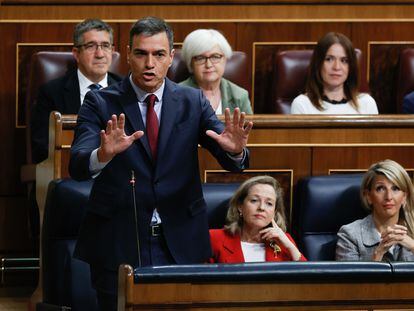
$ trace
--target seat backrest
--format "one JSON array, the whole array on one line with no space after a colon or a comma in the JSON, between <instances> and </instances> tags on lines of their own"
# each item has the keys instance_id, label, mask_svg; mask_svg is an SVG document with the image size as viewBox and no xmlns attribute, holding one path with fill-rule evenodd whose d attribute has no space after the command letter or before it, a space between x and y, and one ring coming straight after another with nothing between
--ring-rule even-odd
<instances>
[{"instance_id":1,"label":"seat backrest","mask_svg":"<svg viewBox=\"0 0 414 311\"><path fill-rule=\"evenodd\" d=\"M357 219L365 217L368 212L363 208L359 193L360 186L363 174L337 174L339 175L319 176L309 177L298 181L296 197L299 201L294 204L292 228L296 231L296 240L303 254L310 260L335 260L335 250L337 238L337 232L342 225L350 223Z\"/></svg>"},{"instance_id":2,"label":"seat backrest","mask_svg":"<svg viewBox=\"0 0 414 311\"><path fill-rule=\"evenodd\" d=\"M93 183L93 180L78 182L71 179L59 179L53 181L49 184L43 220L41 245L42 249L43 294L45 303L58 306L67 306L75 310L97 310L96 294L91 285L89 265L82 261L72 258L82 219L86 211L86 206ZM201 185L207 206L207 212L210 228L223 228L228 207L228 201L240 184L207 184Z\"/></svg>"},{"instance_id":3,"label":"seat backrest","mask_svg":"<svg viewBox=\"0 0 414 311\"><path fill-rule=\"evenodd\" d=\"M42 250L43 302L52 305L69 307L73 310L98 310L96 299L96 294L91 284L89 264L73 258L73 254L81 222L86 210L86 206L87 202L93 182L93 180L78 182L71 179L61 179L59 180L54 180L49 184L43 220L41 248Z\"/></svg>"},{"instance_id":4,"label":"seat backrest","mask_svg":"<svg viewBox=\"0 0 414 311\"><path fill-rule=\"evenodd\" d=\"M414 48L405 48L400 53L400 57L396 77L395 93L396 103L396 113L402 113L403 100L405 96L414 91Z\"/></svg>"},{"instance_id":5,"label":"seat backrest","mask_svg":"<svg viewBox=\"0 0 414 311\"><path fill-rule=\"evenodd\" d=\"M247 57L245 53L240 51L234 51L232 56L229 60L228 58L223 77L227 79L250 92L251 87L247 68ZM175 49L175 53L172 65L171 65L167 74L167 77L173 81L178 83L188 78L190 74L184 61L182 57L181 49Z\"/></svg>"},{"instance_id":6,"label":"seat backrest","mask_svg":"<svg viewBox=\"0 0 414 311\"><path fill-rule=\"evenodd\" d=\"M282 114L290 114L291 104L295 97L305 92L305 88L309 65L313 54L313 50L288 50L286 51L281 51L276 54L274 67L273 94L273 105L272 112ZM358 49L354 49L357 55L358 63L361 59L361 51ZM366 88L366 84L362 80L361 89Z\"/></svg>"},{"instance_id":7,"label":"seat backrest","mask_svg":"<svg viewBox=\"0 0 414 311\"><path fill-rule=\"evenodd\" d=\"M26 124L29 125L31 120L31 112L33 105L35 105L39 87L51 80L62 76L69 71L77 68L77 64L72 52L50 51L41 51L32 55L30 69L28 85L26 96L25 110L26 120ZM121 70L121 61L119 52L114 52L112 58L112 63L110 69L110 71L119 75L122 75ZM26 141L27 163L32 163L31 151L30 126L26 126Z\"/></svg>"},{"instance_id":8,"label":"seat backrest","mask_svg":"<svg viewBox=\"0 0 414 311\"><path fill-rule=\"evenodd\" d=\"M275 109L274 113L286 114L290 114L291 104L295 97L304 92L305 88L306 80L308 69L313 52L313 50L292 50L288 51L282 51L276 54L275 69L274 88L273 88L275 97L274 101Z\"/></svg>"},{"instance_id":9,"label":"seat backrest","mask_svg":"<svg viewBox=\"0 0 414 311\"><path fill-rule=\"evenodd\" d=\"M230 199L234 193L241 184L235 183L206 183L202 185L204 198L206 202L207 206L207 212L209 224L209 228L215 229L222 228L224 225Z\"/></svg>"}]
</instances>

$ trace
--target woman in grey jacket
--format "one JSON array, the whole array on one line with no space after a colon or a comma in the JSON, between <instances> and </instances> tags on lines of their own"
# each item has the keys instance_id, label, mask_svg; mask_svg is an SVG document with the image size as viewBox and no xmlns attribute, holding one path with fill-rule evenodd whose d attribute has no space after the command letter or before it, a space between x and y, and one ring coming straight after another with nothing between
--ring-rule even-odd
<instances>
[{"instance_id":1,"label":"woman in grey jacket","mask_svg":"<svg viewBox=\"0 0 414 311\"><path fill-rule=\"evenodd\" d=\"M338 233L338 239L336 249L336 260L386 261L414 261L414 198L413 185L409 176L402 166L391 160L384 160L371 166L363 179L361 186L361 197L364 204L371 212L368 216L341 227Z\"/></svg>"}]
</instances>

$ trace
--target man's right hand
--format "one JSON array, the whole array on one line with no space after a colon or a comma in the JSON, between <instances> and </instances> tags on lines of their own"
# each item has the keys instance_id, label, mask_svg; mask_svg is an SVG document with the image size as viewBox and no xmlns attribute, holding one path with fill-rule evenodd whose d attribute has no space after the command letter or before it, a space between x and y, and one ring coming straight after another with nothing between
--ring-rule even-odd
<instances>
[{"instance_id":1,"label":"man's right hand","mask_svg":"<svg viewBox=\"0 0 414 311\"><path fill-rule=\"evenodd\" d=\"M101 140L101 144L97 152L99 162L107 162L111 160L115 155L124 151L136 140L140 138L144 135L144 131L137 131L128 137L125 133L124 127L125 125L125 115L120 113L119 120L116 115L112 115L111 119L107 123L106 130L102 130L100 133Z\"/></svg>"}]
</instances>

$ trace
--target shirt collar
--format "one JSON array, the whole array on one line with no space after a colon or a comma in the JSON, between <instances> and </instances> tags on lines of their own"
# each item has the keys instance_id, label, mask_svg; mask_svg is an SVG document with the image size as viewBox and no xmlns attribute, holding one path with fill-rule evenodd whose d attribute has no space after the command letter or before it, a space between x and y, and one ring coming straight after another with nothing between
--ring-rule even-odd
<instances>
[{"instance_id":1,"label":"shirt collar","mask_svg":"<svg viewBox=\"0 0 414 311\"><path fill-rule=\"evenodd\" d=\"M132 79L132 75L130 73L129 77L132 87L134 90L137 96L138 101L140 102L144 102L145 98L149 95L147 94L155 94L159 102L160 100L161 102L163 94L165 86L165 78L159 89L158 88L155 92L149 93L145 91L140 88L134 83Z\"/></svg>"},{"instance_id":2,"label":"shirt collar","mask_svg":"<svg viewBox=\"0 0 414 311\"><path fill-rule=\"evenodd\" d=\"M94 82L90 80L78 69L77 71L80 89L83 90L89 89L88 87L92 84L96 84L95 82ZM97 84L101 85L102 88L104 88L108 86L108 82L107 80L108 74L105 74L104 78L100 81Z\"/></svg>"}]
</instances>

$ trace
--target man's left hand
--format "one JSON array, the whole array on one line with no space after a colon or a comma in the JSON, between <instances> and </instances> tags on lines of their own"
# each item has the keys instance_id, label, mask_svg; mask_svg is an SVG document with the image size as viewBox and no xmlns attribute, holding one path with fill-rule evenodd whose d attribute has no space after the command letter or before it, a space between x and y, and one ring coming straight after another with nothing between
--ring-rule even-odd
<instances>
[{"instance_id":1,"label":"man's left hand","mask_svg":"<svg viewBox=\"0 0 414 311\"><path fill-rule=\"evenodd\" d=\"M240 109L238 108L235 109L233 115L233 120L231 120L230 112L229 108L225 108L225 128L223 132L219 134L211 130L207 130L206 134L217 142L221 147L225 151L231 154L241 154L243 151L247 144L249 133L253 126L253 122L245 122L245 112L240 113Z\"/></svg>"}]
</instances>

